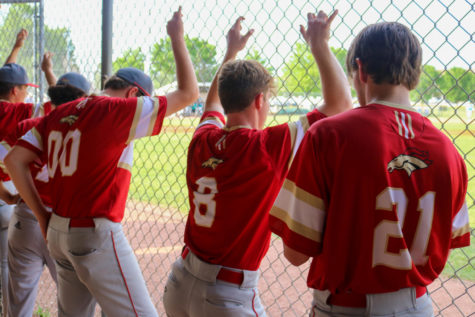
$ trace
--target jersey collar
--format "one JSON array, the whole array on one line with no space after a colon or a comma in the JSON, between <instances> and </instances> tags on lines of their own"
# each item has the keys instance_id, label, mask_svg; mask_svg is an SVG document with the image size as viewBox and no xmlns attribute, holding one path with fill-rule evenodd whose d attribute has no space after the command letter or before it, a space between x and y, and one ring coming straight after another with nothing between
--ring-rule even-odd
<instances>
[{"instance_id":1,"label":"jersey collar","mask_svg":"<svg viewBox=\"0 0 475 317\"><path fill-rule=\"evenodd\" d=\"M404 105L393 103L387 101L381 100L376 100L369 103L370 104L379 104L395 108L397 108L409 111L416 112L417 112L413 107L409 107Z\"/></svg>"}]
</instances>

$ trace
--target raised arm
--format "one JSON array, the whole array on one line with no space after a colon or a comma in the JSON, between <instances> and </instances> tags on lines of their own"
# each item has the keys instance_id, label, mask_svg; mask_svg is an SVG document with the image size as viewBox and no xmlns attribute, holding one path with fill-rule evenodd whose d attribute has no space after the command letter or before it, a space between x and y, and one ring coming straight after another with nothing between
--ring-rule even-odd
<instances>
[{"instance_id":1,"label":"raised arm","mask_svg":"<svg viewBox=\"0 0 475 317\"><path fill-rule=\"evenodd\" d=\"M330 33L330 28L331 24L338 12L336 9L329 18L323 11L319 11L318 16L312 13L308 13L308 20L307 29L301 25L300 28L301 33L310 47L313 56L318 66L322 85L322 89L324 104L317 109L328 116L337 114L352 108L352 103L350 86L347 77L337 59L332 52L328 44Z\"/></svg>"},{"instance_id":2,"label":"raised arm","mask_svg":"<svg viewBox=\"0 0 475 317\"><path fill-rule=\"evenodd\" d=\"M14 63L16 63L18 54L26 39L28 35L28 31L25 29L21 29L21 30L17 35L16 41L9 56L7 58L5 62L5 64Z\"/></svg>"},{"instance_id":3,"label":"raised arm","mask_svg":"<svg viewBox=\"0 0 475 317\"><path fill-rule=\"evenodd\" d=\"M46 52L43 57L42 63L41 64L41 68L45 75L48 85L48 86L52 86L56 85L57 79L53 71L52 59L53 53L50 52Z\"/></svg>"},{"instance_id":4,"label":"raised arm","mask_svg":"<svg viewBox=\"0 0 475 317\"><path fill-rule=\"evenodd\" d=\"M20 195L34 213L38 220L44 237L46 238L46 231L50 215L43 205L38 192L34 184L32 176L28 165L39 157L33 152L21 146L14 146L5 158L4 162L13 181Z\"/></svg>"},{"instance_id":5,"label":"raised arm","mask_svg":"<svg viewBox=\"0 0 475 317\"><path fill-rule=\"evenodd\" d=\"M170 37L176 65L177 86L177 90L167 94L167 105L166 116L176 112L193 103L198 98L199 94L197 81L195 73L184 38L184 30L182 18L181 5L178 11L175 12L172 18L167 25L167 32Z\"/></svg>"},{"instance_id":6,"label":"raised arm","mask_svg":"<svg viewBox=\"0 0 475 317\"><path fill-rule=\"evenodd\" d=\"M253 33L255 29L251 29L244 35L241 34L241 30L242 28L241 23L245 18L240 16L228 32L227 37L227 48L225 56L223 61L220 67L217 71L212 82L206 99L204 111L216 111L224 113L218 94L218 77L221 69L226 62L233 60L236 58L238 52L242 50L245 46L248 40Z\"/></svg>"}]
</instances>

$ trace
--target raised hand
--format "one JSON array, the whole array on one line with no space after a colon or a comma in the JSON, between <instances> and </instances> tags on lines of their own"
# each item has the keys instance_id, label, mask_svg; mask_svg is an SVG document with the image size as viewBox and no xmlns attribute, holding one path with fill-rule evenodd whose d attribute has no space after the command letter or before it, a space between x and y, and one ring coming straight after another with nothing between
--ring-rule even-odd
<instances>
[{"instance_id":1,"label":"raised hand","mask_svg":"<svg viewBox=\"0 0 475 317\"><path fill-rule=\"evenodd\" d=\"M313 13L308 13L307 18L308 18L307 29L302 25L300 25L300 31L304 39L308 43L312 50L317 49L323 45L327 46L330 35L330 27L332 22L338 13L338 10L335 10L329 18L324 11L319 11L317 16Z\"/></svg>"},{"instance_id":2,"label":"raised hand","mask_svg":"<svg viewBox=\"0 0 475 317\"><path fill-rule=\"evenodd\" d=\"M237 19L235 23L227 33L227 50L226 54L233 57L246 46L247 41L254 32L254 29L250 29L246 34L242 35L241 32L242 28L241 23L245 18L241 16Z\"/></svg>"},{"instance_id":3,"label":"raised hand","mask_svg":"<svg viewBox=\"0 0 475 317\"><path fill-rule=\"evenodd\" d=\"M53 67L52 62L52 58L54 54L51 52L45 52L42 60L41 67L42 71L45 72L49 70L52 70Z\"/></svg>"},{"instance_id":4,"label":"raised hand","mask_svg":"<svg viewBox=\"0 0 475 317\"><path fill-rule=\"evenodd\" d=\"M17 34L17 38L14 46L19 48L23 46L25 41L28 36L28 31L25 29L21 29L19 33Z\"/></svg>"},{"instance_id":5,"label":"raised hand","mask_svg":"<svg viewBox=\"0 0 475 317\"><path fill-rule=\"evenodd\" d=\"M184 34L184 30L182 18L183 16L182 11L182 7L180 6L178 10L179 11L174 12L173 16L172 16L171 20L168 21L167 26L167 33L172 39L177 38L183 38Z\"/></svg>"}]
</instances>

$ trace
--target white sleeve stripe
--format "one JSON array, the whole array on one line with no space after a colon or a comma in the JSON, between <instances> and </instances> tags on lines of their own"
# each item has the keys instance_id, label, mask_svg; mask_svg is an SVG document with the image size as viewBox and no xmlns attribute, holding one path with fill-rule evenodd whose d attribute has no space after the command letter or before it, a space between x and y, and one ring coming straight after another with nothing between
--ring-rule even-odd
<instances>
[{"instance_id":1,"label":"white sleeve stripe","mask_svg":"<svg viewBox=\"0 0 475 317\"><path fill-rule=\"evenodd\" d=\"M125 164L131 167L132 165L133 167L133 154L134 144L135 143L131 142L129 144L123 151L120 158L119 159L118 165Z\"/></svg>"},{"instance_id":2,"label":"white sleeve stripe","mask_svg":"<svg viewBox=\"0 0 475 317\"><path fill-rule=\"evenodd\" d=\"M0 161L3 162L5 157L11 148L9 146L6 142L0 142Z\"/></svg>"},{"instance_id":3,"label":"white sleeve stripe","mask_svg":"<svg viewBox=\"0 0 475 317\"><path fill-rule=\"evenodd\" d=\"M130 127L128 140L127 140L126 144L127 144L133 140L136 135L136 132L137 128L142 112L143 102L143 98L137 98L136 101L136 107L131 127Z\"/></svg>"},{"instance_id":4,"label":"white sleeve stripe","mask_svg":"<svg viewBox=\"0 0 475 317\"><path fill-rule=\"evenodd\" d=\"M205 119L205 121L201 122L197 127L196 129L200 128L202 126L210 124L213 125L217 126L219 128L223 128L224 126L224 124L221 124L223 123L214 119Z\"/></svg>"},{"instance_id":5,"label":"white sleeve stripe","mask_svg":"<svg viewBox=\"0 0 475 317\"><path fill-rule=\"evenodd\" d=\"M41 151L43 151L42 143L41 141L41 137L35 128L34 128L30 130L21 138L21 139L27 142L33 146Z\"/></svg>"},{"instance_id":6,"label":"white sleeve stripe","mask_svg":"<svg viewBox=\"0 0 475 317\"><path fill-rule=\"evenodd\" d=\"M152 106L153 110L151 114L149 123L146 134L147 136L151 136L153 134L153 130L155 126L157 119L159 107L159 102L158 97L148 99L152 104Z\"/></svg>"},{"instance_id":7,"label":"white sleeve stripe","mask_svg":"<svg viewBox=\"0 0 475 317\"><path fill-rule=\"evenodd\" d=\"M155 123L158 112L158 103L154 103L150 97L137 98L142 102L141 112L138 124L137 125L135 134L134 139L141 138L150 135L146 133L148 133L150 124Z\"/></svg>"},{"instance_id":8,"label":"white sleeve stripe","mask_svg":"<svg viewBox=\"0 0 475 317\"><path fill-rule=\"evenodd\" d=\"M461 208L457 213L453 220L452 227L452 231L454 232L459 229L464 227L469 223L469 219L468 210L466 202L464 202Z\"/></svg>"},{"instance_id":9,"label":"white sleeve stripe","mask_svg":"<svg viewBox=\"0 0 475 317\"><path fill-rule=\"evenodd\" d=\"M292 220L301 224L305 224L309 228L318 232L322 232L325 220L325 211L311 205L304 201L297 198L292 192L287 189L283 187L280 192L274 204L278 208L287 212Z\"/></svg>"}]
</instances>

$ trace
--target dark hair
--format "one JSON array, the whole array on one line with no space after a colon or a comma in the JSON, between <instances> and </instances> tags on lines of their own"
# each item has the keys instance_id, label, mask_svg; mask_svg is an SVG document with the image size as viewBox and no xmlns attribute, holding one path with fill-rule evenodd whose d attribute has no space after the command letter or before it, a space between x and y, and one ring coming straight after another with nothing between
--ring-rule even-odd
<instances>
[{"instance_id":1,"label":"dark hair","mask_svg":"<svg viewBox=\"0 0 475 317\"><path fill-rule=\"evenodd\" d=\"M7 99L9 95L11 90L15 87L18 86L23 86L21 85L17 85L9 83L1 82L0 83L0 98L5 99Z\"/></svg>"},{"instance_id":2,"label":"dark hair","mask_svg":"<svg viewBox=\"0 0 475 317\"><path fill-rule=\"evenodd\" d=\"M230 113L239 112L243 110L249 106L254 98L260 93L264 93L273 89L273 78L265 68L259 62L252 60L237 60L228 62L224 65L219 75L218 82L218 93L225 112L226 114Z\"/></svg>"},{"instance_id":3,"label":"dark hair","mask_svg":"<svg viewBox=\"0 0 475 317\"><path fill-rule=\"evenodd\" d=\"M121 90L130 87L137 87L122 79L116 76L112 76L107 79L107 80L104 85L104 89ZM136 94L136 97L144 96L144 95L139 88Z\"/></svg>"},{"instance_id":4,"label":"dark hair","mask_svg":"<svg viewBox=\"0 0 475 317\"><path fill-rule=\"evenodd\" d=\"M82 90L73 86L69 85L57 85L49 87L47 92L52 104L59 106L68 102L75 100L84 96L87 94Z\"/></svg>"},{"instance_id":5,"label":"dark hair","mask_svg":"<svg viewBox=\"0 0 475 317\"><path fill-rule=\"evenodd\" d=\"M421 71L422 55L422 50L419 42L415 35L405 26L396 22L384 22L370 25L364 28L356 37L353 41L348 51L346 62L347 71L350 76L358 69L356 58L361 61L363 69L372 79L376 84L387 83L397 85L401 84L405 86L410 90L416 87L418 82Z\"/></svg>"}]
</instances>

